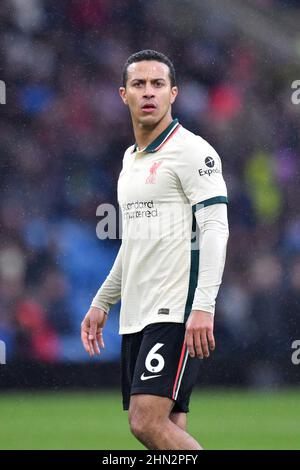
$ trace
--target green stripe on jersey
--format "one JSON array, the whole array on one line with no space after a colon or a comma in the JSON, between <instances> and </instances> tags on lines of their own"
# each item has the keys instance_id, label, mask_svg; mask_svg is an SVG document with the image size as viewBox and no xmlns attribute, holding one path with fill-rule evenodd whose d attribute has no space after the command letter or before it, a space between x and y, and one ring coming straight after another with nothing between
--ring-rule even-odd
<instances>
[{"instance_id":1,"label":"green stripe on jersey","mask_svg":"<svg viewBox=\"0 0 300 470\"><path fill-rule=\"evenodd\" d=\"M194 240L191 233L191 255L190 270L189 285L184 317L185 323L191 313L192 305L194 298L195 290L197 286L198 279L199 263L199 248L192 249L192 244ZM193 210L192 217L193 217L192 224L192 233L196 233L197 224L195 216ZM197 235L194 236L197 237Z\"/></svg>"},{"instance_id":2,"label":"green stripe on jersey","mask_svg":"<svg viewBox=\"0 0 300 470\"><path fill-rule=\"evenodd\" d=\"M193 213L194 213L198 210L204 207L210 206L211 205L220 203L224 203L228 204L228 198L224 196L215 196L217 197L213 197L200 202L192 206Z\"/></svg>"},{"instance_id":3,"label":"green stripe on jersey","mask_svg":"<svg viewBox=\"0 0 300 470\"><path fill-rule=\"evenodd\" d=\"M154 152L157 147L159 147L171 130L177 125L178 121L178 120L176 117L165 130L150 144L146 147L145 152Z\"/></svg>"},{"instance_id":4,"label":"green stripe on jersey","mask_svg":"<svg viewBox=\"0 0 300 470\"><path fill-rule=\"evenodd\" d=\"M191 248L191 257L190 272L189 285L187 299L185 307L185 313L184 318L186 322L192 310L192 306L194 298L195 291L197 286L198 279L199 265L199 248L192 249L192 245ZM195 212L200 209L214 204L223 203L228 203L228 198L224 196L216 196L218 197L213 197L196 204L192 206L192 218L193 216L192 225L192 233L196 234L197 223L195 216ZM191 245L193 244L192 234L191 235Z\"/></svg>"}]
</instances>

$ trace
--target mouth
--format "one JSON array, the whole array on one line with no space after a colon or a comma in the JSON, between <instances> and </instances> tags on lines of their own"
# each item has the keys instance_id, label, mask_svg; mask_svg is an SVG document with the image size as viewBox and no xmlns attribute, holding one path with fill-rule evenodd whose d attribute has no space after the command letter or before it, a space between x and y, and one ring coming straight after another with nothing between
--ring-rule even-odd
<instances>
[{"instance_id":1,"label":"mouth","mask_svg":"<svg viewBox=\"0 0 300 470\"><path fill-rule=\"evenodd\" d=\"M147 103L142 106L142 110L145 112L153 112L156 108L156 106L152 103Z\"/></svg>"}]
</instances>

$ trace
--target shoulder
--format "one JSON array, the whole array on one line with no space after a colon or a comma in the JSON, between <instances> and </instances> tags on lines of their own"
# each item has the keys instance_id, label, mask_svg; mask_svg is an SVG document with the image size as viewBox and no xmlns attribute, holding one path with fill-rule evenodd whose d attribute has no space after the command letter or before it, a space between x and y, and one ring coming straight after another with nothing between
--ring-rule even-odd
<instances>
[{"instance_id":1,"label":"shoulder","mask_svg":"<svg viewBox=\"0 0 300 470\"><path fill-rule=\"evenodd\" d=\"M196 134L181 126L177 135L177 139L178 150L181 158L188 159L204 159L208 157L212 157L221 160L217 152L213 146L209 142L199 135Z\"/></svg>"},{"instance_id":2,"label":"shoulder","mask_svg":"<svg viewBox=\"0 0 300 470\"><path fill-rule=\"evenodd\" d=\"M126 164L127 160L132 156L132 153L134 149L134 145L132 145L128 147L125 151L123 157L123 164Z\"/></svg>"}]
</instances>

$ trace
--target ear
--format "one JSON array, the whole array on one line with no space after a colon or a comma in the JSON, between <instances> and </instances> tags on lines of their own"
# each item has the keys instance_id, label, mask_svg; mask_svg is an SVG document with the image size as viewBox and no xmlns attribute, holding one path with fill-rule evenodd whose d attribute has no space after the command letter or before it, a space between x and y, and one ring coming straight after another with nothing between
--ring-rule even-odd
<instances>
[{"instance_id":1,"label":"ear","mask_svg":"<svg viewBox=\"0 0 300 470\"><path fill-rule=\"evenodd\" d=\"M171 99L170 101L172 105L175 101L178 94L178 90L177 86L175 86L171 88Z\"/></svg>"},{"instance_id":2,"label":"ear","mask_svg":"<svg viewBox=\"0 0 300 470\"><path fill-rule=\"evenodd\" d=\"M125 105L128 105L128 103L126 95L126 88L124 87L120 87L119 89L119 93L122 100Z\"/></svg>"}]
</instances>

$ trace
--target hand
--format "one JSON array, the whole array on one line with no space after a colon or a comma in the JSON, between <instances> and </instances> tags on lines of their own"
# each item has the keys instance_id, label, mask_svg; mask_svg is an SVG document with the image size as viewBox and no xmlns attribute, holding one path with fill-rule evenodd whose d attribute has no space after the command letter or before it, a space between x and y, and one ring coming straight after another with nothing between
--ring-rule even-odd
<instances>
[{"instance_id":1,"label":"hand","mask_svg":"<svg viewBox=\"0 0 300 470\"><path fill-rule=\"evenodd\" d=\"M205 357L209 357L209 348L212 352L215 348L215 342L213 333L214 319L213 315L208 312L197 310L193 310L190 315L188 319L186 324L185 343L187 345L188 351L191 357L197 356L202 359Z\"/></svg>"},{"instance_id":2,"label":"hand","mask_svg":"<svg viewBox=\"0 0 300 470\"><path fill-rule=\"evenodd\" d=\"M105 311L99 308L95 307L90 307L90 308L86 315L81 324L81 339L84 347L87 353L89 353L90 357L94 356L94 354L100 355L100 348L105 348L102 331L107 318L107 315Z\"/></svg>"}]
</instances>

